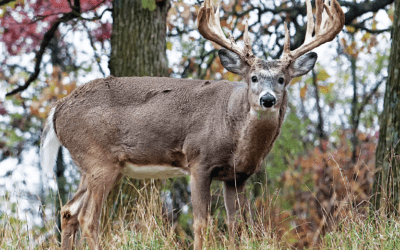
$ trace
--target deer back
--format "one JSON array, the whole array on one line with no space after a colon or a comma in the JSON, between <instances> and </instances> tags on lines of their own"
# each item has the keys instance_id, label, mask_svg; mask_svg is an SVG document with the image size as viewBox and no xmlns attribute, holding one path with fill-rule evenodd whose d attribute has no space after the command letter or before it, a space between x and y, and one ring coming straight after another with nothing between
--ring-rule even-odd
<instances>
[{"instance_id":1,"label":"deer back","mask_svg":"<svg viewBox=\"0 0 400 250\"><path fill-rule=\"evenodd\" d=\"M97 79L82 86L57 103L54 118L55 130L62 144L67 147L75 158L84 158L88 154L95 152L114 161L128 161L137 165L158 164L163 164L175 166L184 166L187 159L195 158L203 151L207 150L211 151L222 147L215 144L221 144L232 149L238 136L238 125L243 118L243 112L247 107L245 101L245 85L223 81L208 81L150 77L127 77L123 78L110 77L103 79ZM236 100L229 103L230 98ZM77 159L77 163L84 159Z\"/></svg>"}]
</instances>

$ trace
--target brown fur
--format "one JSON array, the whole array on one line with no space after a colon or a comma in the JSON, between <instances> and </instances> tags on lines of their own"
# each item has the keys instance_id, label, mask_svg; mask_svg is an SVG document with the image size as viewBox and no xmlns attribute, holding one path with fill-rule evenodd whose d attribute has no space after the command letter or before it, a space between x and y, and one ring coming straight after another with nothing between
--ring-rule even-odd
<instances>
[{"instance_id":1,"label":"brown fur","mask_svg":"<svg viewBox=\"0 0 400 250\"><path fill-rule=\"evenodd\" d=\"M204 227L207 215L207 205L210 201L209 186L212 179L220 180L229 184L236 183L244 185L245 180L260 168L260 164L271 148L280 130L286 107L286 90L280 103L279 114L272 113L266 116L254 117L250 116L249 91L247 84L224 81L210 81L147 77L130 77L122 78L108 77L90 82L78 88L65 98L57 102L53 119L55 131L62 145L69 149L72 158L81 170L84 177L75 196L62 210L63 234L63 249L71 248L78 224L83 228L84 235L88 237L92 249L100 248L97 235L99 218L102 204L125 163L129 162L138 165L161 165L178 167L187 169L192 177L192 196L195 218L196 245L201 246L201 231ZM76 214L70 214L69 209L73 203L78 208ZM227 209L233 206L228 204Z\"/></svg>"}]
</instances>

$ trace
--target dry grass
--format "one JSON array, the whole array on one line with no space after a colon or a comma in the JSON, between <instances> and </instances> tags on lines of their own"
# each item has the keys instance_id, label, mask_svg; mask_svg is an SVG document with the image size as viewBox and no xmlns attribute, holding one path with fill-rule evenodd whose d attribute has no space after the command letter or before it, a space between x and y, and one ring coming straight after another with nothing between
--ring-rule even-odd
<instances>
[{"instance_id":1,"label":"dry grass","mask_svg":"<svg viewBox=\"0 0 400 250\"><path fill-rule=\"evenodd\" d=\"M112 221L104 219L101 235L102 246L106 249L192 249L193 240L191 235L187 235L178 225L166 220L162 207L161 193L153 182L149 182L147 187L137 191L139 198L132 200L133 204L132 209L122 208L117 212L117 219ZM331 249L396 249L400 244L400 219L381 218L374 221L352 209L346 209L348 215L341 217L340 221L332 221L330 230L325 235L319 234L317 244L308 248ZM299 231L295 223L296 218L290 216L288 211L277 214L276 196L268 198L268 206L256 207L260 204L252 204L255 212L253 224L241 222L243 226L236 236L236 241L240 249L282 249L295 248L298 244L300 238ZM49 221L45 228L35 228L31 230L26 230L26 223L3 214L0 223L0 249L58 249L58 241L56 236L48 233L53 230L54 221ZM229 245L229 237L225 228L221 228L218 220L219 216L210 217L205 244L206 249L227 249ZM82 237L77 243L77 249L89 249ZM280 218L282 226L274 224L277 218Z\"/></svg>"},{"instance_id":2,"label":"dry grass","mask_svg":"<svg viewBox=\"0 0 400 250\"><path fill-rule=\"evenodd\" d=\"M372 180L370 163L373 159L345 167L347 163L338 161L331 155L317 154L322 163L313 166L324 166L323 171L313 167L301 174L297 174L293 171L283 174L287 186L296 192L282 194L277 192L271 196L264 186L264 193L250 204L247 215L252 223L239 219L240 228L234 237L239 249L292 249L296 248L315 249L400 249L400 219L393 216L382 216L382 211L369 211L369 199ZM193 234L183 229L182 224L168 220L163 207L162 192L158 181L147 181L140 190L136 189L134 194L126 206L121 206L115 211L104 209L100 237L103 249L193 249ZM48 220L43 228L34 228L28 231L26 222L22 221L3 213L0 217L0 249L59 249L59 243L54 229L55 219ZM230 238L227 232L223 207L213 209L206 234L205 249L228 249ZM299 181L304 179L304 173L313 176L314 184L313 190L304 190L304 184ZM283 210L282 199L291 199L295 202L292 210ZM76 249L88 249L84 238L79 237ZM184 222L191 228L192 220L190 215L186 214ZM304 166L304 161L314 161L305 157L300 163ZM370 214L377 214L372 220Z\"/></svg>"}]
</instances>

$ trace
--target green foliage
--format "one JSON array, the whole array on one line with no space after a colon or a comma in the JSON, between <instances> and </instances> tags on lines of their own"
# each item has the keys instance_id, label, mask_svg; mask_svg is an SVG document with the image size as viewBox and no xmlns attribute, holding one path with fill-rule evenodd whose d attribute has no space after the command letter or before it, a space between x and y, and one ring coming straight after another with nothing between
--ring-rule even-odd
<instances>
[{"instance_id":1,"label":"green foliage","mask_svg":"<svg viewBox=\"0 0 400 250\"><path fill-rule=\"evenodd\" d=\"M274 146L266 160L266 170L268 179L272 180L276 180L279 175L288 168L288 167L299 155L305 151L302 136L306 135L305 134L305 129L309 123L303 121L296 115L294 111L290 111L285 120L282 127L280 136L279 136L274 145Z\"/></svg>"},{"instance_id":2,"label":"green foliage","mask_svg":"<svg viewBox=\"0 0 400 250\"><path fill-rule=\"evenodd\" d=\"M156 8L156 0L142 0L142 7L145 9L149 9L150 11L154 11Z\"/></svg>"}]
</instances>

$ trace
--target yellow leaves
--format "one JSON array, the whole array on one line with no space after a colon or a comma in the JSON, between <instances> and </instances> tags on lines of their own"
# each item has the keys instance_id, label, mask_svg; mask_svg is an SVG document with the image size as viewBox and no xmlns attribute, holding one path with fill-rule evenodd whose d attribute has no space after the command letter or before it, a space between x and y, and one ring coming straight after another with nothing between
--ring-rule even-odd
<instances>
[{"instance_id":1,"label":"yellow leaves","mask_svg":"<svg viewBox=\"0 0 400 250\"><path fill-rule=\"evenodd\" d=\"M73 91L77 86L76 87L76 82L74 81L69 84L65 85L64 84L64 88L67 94L65 95L67 95Z\"/></svg>"},{"instance_id":2,"label":"yellow leaves","mask_svg":"<svg viewBox=\"0 0 400 250\"><path fill-rule=\"evenodd\" d=\"M303 86L300 90L300 98L303 99L305 98L307 92L307 88L308 88L306 84L305 86Z\"/></svg>"},{"instance_id":3,"label":"yellow leaves","mask_svg":"<svg viewBox=\"0 0 400 250\"><path fill-rule=\"evenodd\" d=\"M15 7L17 4L24 5L25 1L23 0L14 0L16 1L12 1L4 5L0 8L2 11L1 16L0 14L0 18L2 18L5 12L6 8L7 7L11 7L9 8L15 9Z\"/></svg>"},{"instance_id":4,"label":"yellow leaves","mask_svg":"<svg viewBox=\"0 0 400 250\"><path fill-rule=\"evenodd\" d=\"M368 32L359 32L355 27L351 26L346 26L346 28L349 34L350 34L350 39L349 37L346 41L346 38L341 38L341 43L343 44L344 50L346 54L351 56L354 58L358 58L359 53L361 52L365 52L366 49L368 53L371 53L371 49L377 46L378 42L377 39L376 34L372 34ZM376 16L374 13L370 30L377 30L377 26L378 22L375 17ZM362 35L361 39L357 38L360 33L362 33Z\"/></svg>"},{"instance_id":5,"label":"yellow leaves","mask_svg":"<svg viewBox=\"0 0 400 250\"><path fill-rule=\"evenodd\" d=\"M371 34L369 33L365 33L361 39L361 41L366 42L371 38Z\"/></svg>"},{"instance_id":6,"label":"yellow leaves","mask_svg":"<svg viewBox=\"0 0 400 250\"><path fill-rule=\"evenodd\" d=\"M318 67L318 71L316 73L316 81L318 89L322 94L327 94L332 91L333 87L334 87L334 83L332 83L326 84L326 82L330 77L330 76L324 68ZM300 87L300 98L303 99L305 98L307 93L308 87L309 84L313 84L313 78L311 77L304 81L304 85L305 86ZM293 79L291 85L295 85L294 84L299 82L300 86L302 85L301 81L301 77L298 77Z\"/></svg>"},{"instance_id":7,"label":"yellow leaves","mask_svg":"<svg viewBox=\"0 0 400 250\"><path fill-rule=\"evenodd\" d=\"M226 78L230 81L234 81L236 76L234 73L228 72L226 74Z\"/></svg>"},{"instance_id":8,"label":"yellow leaves","mask_svg":"<svg viewBox=\"0 0 400 250\"><path fill-rule=\"evenodd\" d=\"M354 33L356 31L355 27L351 26L345 26L348 33Z\"/></svg>"},{"instance_id":9,"label":"yellow leaves","mask_svg":"<svg viewBox=\"0 0 400 250\"><path fill-rule=\"evenodd\" d=\"M215 59L211 66L211 70L216 73L222 73L224 69L224 67L223 67L219 57L215 58Z\"/></svg>"},{"instance_id":10,"label":"yellow leaves","mask_svg":"<svg viewBox=\"0 0 400 250\"><path fill-rule=\"evenodd\" d=\"M293 79L290 84L293 85L299 82L301 82L299 81L303 78L301 77L302 76L298 77L293 78Z\"/></svg>"},{"instance_id":11,"label":"yellow leaves","mask_svg":"<svg viewBox=\"0 0 400 250\"><path fill-rule=\"evenodd\" d=\"M350 55L355 58L357 58L360 51L359 50L357 47L357 43L354 41L352 41L350 45L347 45L347 42L346 45L348 46L345 46L344 50L346 54ZM344 40L343 38L342 40Z\"/></svg>"},{"instance_id":12,"label":"yellow leaves","mask_svg":"<svg viewBox=\"0 0 400 250\"><path fill-rule=\"evenodd\" d=\"M334 85L334 83L331 83L326 86L318 86L319 89L321 93L326 94L328 94L332 89Z\"/></svg>"},{"instance_id":13,"label":"yellow leaves","mask_svg":"<svg viewBox=\"0 0 400 250\"><path fill-rule=\"evenodd\" d=\"M172 50L173 46L172 42L168 41L167 42L166 44L167 50Z\"/></svg>"},{"instance_id":14,"label":"yellow leaves","mask_svg":"<svg viewBox=\"0 0 400 250\"><path fill-rule=\"evenodd\" d=\"M317 77L317 81L324 81L330 77L331 76L327 73L325 69L322 69L318 72Z\"/></svg>"},{"instance_id":15,"label":"yellow leaves","mask_svg":"<svg viewBox=\"0 0 400 250\"><path fill-rule=\"evenodd\" d=\"M387 14L388 12L388 16L392 22L393 24L394 18L394 6L391 6L388 11Z\"/></svg>"},{"instance_id":16,"label":"yellow leaves","mask_svg":"<svg viewBox=\"0 0 400 250\"><path fill-rule=\"evenodd\" d=\"M328 87L324 86L318 86L319 89L321 93L325 94L329 93L329 91Z\"/></svg>"},{"instance_id":17,"label":"yellow leaves","mask_svg":"<svg viewBox=\"0 0 400 250\"><path fill-rule=\"evenodd\" d=\"M243 9L241 5L237 4L235 7L235 11L238 13L240 13L242 10Z\"/></svg>"}]
</instances>

